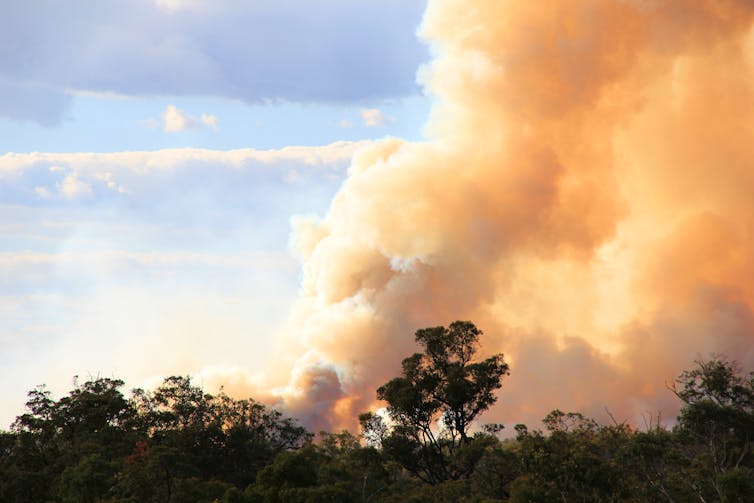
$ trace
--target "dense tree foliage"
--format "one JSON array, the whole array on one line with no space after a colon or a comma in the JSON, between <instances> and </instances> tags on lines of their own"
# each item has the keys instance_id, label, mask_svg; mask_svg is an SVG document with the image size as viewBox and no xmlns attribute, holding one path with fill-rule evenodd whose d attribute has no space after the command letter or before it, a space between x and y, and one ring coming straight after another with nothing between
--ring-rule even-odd
<instances>
[{"instance_id":1,"label":"dense tree foliage","mask_svg":"<svg viewBox=\"0 0 754 503\"><path fill-rule=\"evenodd\" d=\"M541 429L515 425L515 436L501 441L496 424L487 429L477 423L480 413L492 404L507 366L499 355L477 362L474 358L480 332L471 323L461 322L417 332L417 341L425 351L404 360L402 374L377 390L388 406L386 418L373 413L362 415L363 435L320 432L316 437L287 417L256 402L208 394L186 377L169 377L155 391L135 390L127 397L122 394L123 381L98 377L79 384L57 401L43 385L29 392L27 411L16 419L9 431L0 431L0 502L217 502L221 503L414 502L687 502L754 502L754 373L744 374L737 365L719 356L700 362L677 378L670 390L681 402L681 411L672 429L652 421L641 430L614 420L604 425L577 412L553 411L543 419Z\"/></svg>"},{"instance_id":2,"label":"dense tree foliage","mask_svg":"<svg viewBox=\"0 0 754 503\"><path fill-rule=\"evenodd\" d=\"M496 401L495 391L501 387L501 380L509 371L501 353L478 362L473 362L481 332L472 322L456 321L446 328L441 326L418 330L415 335L416 342L425 349L423 353L416 353L402 361L402 374L377 389L377 397L387 403L387 410L392 426L388 429L378 416L368 413L360 417L365 434L378 442L386 453L419 479L432 484L469 477L483 454L487 441L483 435L470 436L470 428L476 417Z\"/></svg>"},{"instance_id":3,"label":"dense tree foliage","mask_svg":"<svg viewBox=\"0 0 754 503\"><path fill-rule=\"evenodd\" d=\"M107 501L211 501L222 496L230 487L245 487L256 480L257 472L267 466L282 452L300 448L310 443L311 434L292 420L251 400L235 400L223 394L214 396L193 385L188 377L169 377L153 392L134 390L132 398L126 399L121 392L123 381L99 377L76 385L69 395L55 401L43 386L29 392L28 412L18 417L9 432L3 433L0 466L0 501L67 501L84 502Z\"/></svg>"}]
</instances>

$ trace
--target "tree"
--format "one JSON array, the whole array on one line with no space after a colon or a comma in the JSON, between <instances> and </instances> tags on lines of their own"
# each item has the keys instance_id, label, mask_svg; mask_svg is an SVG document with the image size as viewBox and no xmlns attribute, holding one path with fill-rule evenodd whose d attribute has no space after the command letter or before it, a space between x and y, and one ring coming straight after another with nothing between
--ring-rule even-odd
<instances>
[{"instance_id":1,"label":"tree","mask_svg":"<svg viewBox=\"0 0 754 503\"><path fill-rule=\"evenodd\" d=\"M434 485L444 481L467 478L485 450L474 444L484 435L471 435L470 429L477 416L497 401L495 391L501 387L501 380L510 370L501 353L477 362L473 361L482 331L469 321L455 321L446 328L442 326L421 329L416 332L415 339L425 350L421 353L416 353L402 361L402 375L391 380L377 389L377 398L388 403L386 410L393 425L389 430L381 419L373 413L361 414L360 419L365 437L380 442L384 450L407 470L424 481Z\"/></svg>"},{"instance_id":2,"label":"tree","mask_svg":"<svg viewBox=\"0 0 754 503\"><path fill-rule=\"evenodd\" d=\"M542 421L548 433L536 430L530 432L524 425L517 425L517 451L523 475L511 484L511 502L543 502L558 501L613 502L648 501L634 498L637 491L634 477L619 460L619 455L625 448L634 431L625 424L600 425L594 420L576 412L563 412L558 409L551 411Z\"/></svg>"},{"instance_id":3,"label":"tree","mask_svg":"<svg viewBox=\"0 0 754 503\"><path fill-rule=\"evenodd\" d=\"M754 412L754 371L744 376L737 364L718 355L707 361L697 361L695 368L683 372L676 380L671 389L684 404L678 418L679 423L678 432L682 446L683 463L688 471L687 479L698 496L706 499L717 498L724 501L750 501L754 494Z\"/></svg>"},{"instance_id":4,"label":"tree","mask_svg":"<svg viewBox=\"0 0 754 503\"><path fill-rule=\"evenodd\" d=\"M388 472L383 465L384 460L378 450L360 445L359 439L346 431L337 434L324 432L320 432L318 441L295 451L286 451L277 456L274 461L260 471L255 484L247 489L246 493L251 501L305 503L341 501L350 501L375 502L388 488L391 482Z\"/></svg>"},{"instance_id":5,"label":"tree","mask_svg":"<svg viewBox=\"0 0 754 503\"><path fill-rule=\"evenodd\" d=\"M120 489L122 494L131 496L143 487L142 480L154 480L147 485L160 488L164 494L169 495L182 484L197 487L190 479L217 480L244 488L255 480L257 472L271 462L278 453L299 448L309 443L312 435L294 420L251 399L237 400L224 394L212 395L192 383L189 376L170 376L153 392L134 390L132 399L140 421L140 429L148 434L145 449L136 448L127 469L126 476L121 479Z\"/></svg>"},{"instance_id":6,"label":"tree","mask_svg":"<svg viewBox=\"0 0 754 503\"><path fill-rule=\"evenodd\" d=\"M212 396L193 384L189 377L168 377L155 391L134 390L129 400L120 391L124 383L118 379L98 378L79 383L65 396L56 401L43 385L29 392L26 413L17 417L10 432L0 432L0 501L16 502L57 501L134 501L209 502L220 498L233 487L239 491L254 481L258 472L273 461L277 455L309 444L312 435L292 419L251 399L237 400L222 393Z\"/></svg>"},{"instance_id":7,"label":"tree","mask_svg":"<svg viewBox=\"0 0 754 503\"><path fill-rule=\"evenodd\" d=\"M103 495L114 482L120 460L127 453L133 437L130 427L135 412L120 390L124 382L118 379L96 378L79 384L76 379L74 390L57 401L53 400L50 393L43 385L29 392L27 406L28 412L18 417L11 427L18 440L8 457L14 461L15 494L8 498L12 501L40 501L59 500L93 501Z\"/></svg>"}]
</instances>

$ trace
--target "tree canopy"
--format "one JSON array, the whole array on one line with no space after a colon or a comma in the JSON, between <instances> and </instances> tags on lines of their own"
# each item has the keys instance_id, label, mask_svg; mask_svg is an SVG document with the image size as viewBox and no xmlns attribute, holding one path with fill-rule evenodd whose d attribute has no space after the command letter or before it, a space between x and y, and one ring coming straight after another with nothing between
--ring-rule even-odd
<instances>
[{"instance_id":1,"label":"tree canopy","mask_svg":"<svg viewBox=\"0 0 754 503\"><path fill-rule=\"evenodd\" d=\"M469 321L455 321L447 327L442 326L420 329L415 333L415 340L425 350L403 359L401 376L394 378L377 389L377 398L387 403L387 412L393 425L389 432L380 419L369 413L362 415L360 419L366 435L372 438L380 437L382 447L408 470L423 480L434 484L447 480L453 480L470 476L477 459L472 454L470 428L477 416L497 401L495 391L501 387L501 379L510 372L501 353L480 361L474 361L482 331Z\"/></svg>"},{"instance_id":2,"label":"tree canopy","mask_svg":"<svg viewBox=\"0 0 754 503\"><path fill-rule=\"evenodd\" d=\"M169 376L154 390L135 390L124 396L122 379L96 378L74 383L73 390L57 400L44 385L29 391L26 411L18 416L9 431L0 431L0 501L12 503L60 502L105 503L304 503L347 502L374 503L609 502L644 503L650 501L744 503L754 501L754 375L719 354L698 362L675 379L669 391L679 399L680 413L672 427L653 420L640 429L611 417L607 425L580 412L552 410L538 426L515 425L515 437L500 439L496 434L502 425L482 426L479 418L495 401L508 367L500 354L477 359L482 332L469 322L455 322L447 327L424 328L415 333L421 351L404 359L400 374L377 389L377 396L386 402L386 417L373 412L361 415L362 436L347 431L311 433L291 418L252 399L234 399L222 393L210 394L184 376Z\"/></svg>"}]
</instances>

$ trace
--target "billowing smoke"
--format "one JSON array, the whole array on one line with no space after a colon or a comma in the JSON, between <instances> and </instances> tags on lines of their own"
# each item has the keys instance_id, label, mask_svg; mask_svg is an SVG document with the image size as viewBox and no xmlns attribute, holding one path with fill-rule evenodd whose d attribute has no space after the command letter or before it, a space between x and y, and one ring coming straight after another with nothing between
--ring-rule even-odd
<instances>
[{"instance_id":1,"label":"billowing smoke","mask_svg":"<svg viewBox=\"0 0 754 503\"><path fill-rule=\"evenodd\" d=\"M697 357L721 351L749 366L754 365L754 6L750 0L573 0L562 2L479 0L430 0L420 33L434 49L435 60L419 74L436 103L427 124L428 142L410 143L389 139L364 148L355 156L348 177L324 220L296 220L293 242L304 263L303 285L290 328L292 338L281 343L279 373L291 378L279 392L287 407L316 427L352 426L357 413L374 405L376 387L398 373L400 360L414 351L414 330L467 318L484 330L483 353L504 352L513 369L488 420L533 423L554 407L577 410L603 418L606 405L617 418L637 422L644 412L674 415L674 398L663 386Z\"/></svg>"}]
</instances>

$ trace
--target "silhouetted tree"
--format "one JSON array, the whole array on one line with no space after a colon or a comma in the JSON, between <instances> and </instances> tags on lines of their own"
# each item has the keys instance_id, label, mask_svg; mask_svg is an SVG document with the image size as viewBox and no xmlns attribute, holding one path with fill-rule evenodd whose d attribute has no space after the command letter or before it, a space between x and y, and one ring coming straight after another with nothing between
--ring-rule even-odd
<instances>
[{"instance_id":1,"label":"silhouetted tree","mask_svg":"<svg viewBox=\"0 0 754 503\"><path fill-rule=\"evenodd\" d=\"M614 502L643 501L635 498L636 494L633 476L620 461L619 454L633 434L633 430L625 424L617 424L609 426L600 425L594 420L579 413L554 410L542 420L547 433L538 430L530 431L522 425L517 426L517 449L523 475L511 485L511 502L579 501L586 502Z\"/></svg>"},{"instance_id":2,"label":"silhouetted tree","mask_svg":"<svg viewBox=\"0 0 754 503\"><path fill-rule=\"evenodd\" d=\"M361 414L360 419L365 437L380 441L385 452L416 476L431 484L468 477L484 451L474 444L484 435L471 436L470 427L479 414L488 409L497 399L495 391L501 387L501 379L510 372L500 353L479 362L473 360L478 348L479 337L482 333L472 322L456 321L445 327L441 326L417 330L415 340L424 348L424 352L415 354L402 361L402 375L391 380L377 389L377 397L387 403L387 412L393 424L389 431L383 421L372 413Z\"/></svg>"},{"instance_id":3,"label":"silhouetted tree","mask_svg":"<svg viewBox=\"0 0 754 503\"><path fill-rule=\"evenodd\" d=\"M684 404L678 417L679 423L677 431L680 443L683 447L681 459L686 478L700 499L728 501L753 501L754 495L754 371L744 376L737 364L717 355L708 361L697 361L695 368L685 371L676 379L672 390Z\"/></svg>"},{"instance_id":4,"label":"silhouetted tree","mask_svg":"<svg viewBox=\"0 0 754 503\"><path fill-rule=\"evenodd\" d=\"M75 384L70 392L57 401L43 385L30 391L25 413L17 417L10 431L0 431L0 502L220 503L353 501L379 503L459 502L464 503L563 501L641 503L648 501L741 503L754 501L754 373L744 374L735 363L716 356L682 373L670 388L683 403L676 425L669 429L654 421L642 432L622 422L603 425L577 412L553 411L544 418L542 431L516 425L517 438L502 441L494 435L503 425L488 425L481 431L471 426L492 403L508 368L500 354L483 360L474 359L481 332L469 322L455 322L449 326L419 330L415 336L424 351L405 358L401 375L378 388L378 397L386 401L388 418L370 412L361 416L363 435L321 432L318 439L291 419L254 401L207 393L186 377L169 377L153 391L134 390L130 398L123 397L121 380L98 378Z\"/></svg>"}]
</instances>

